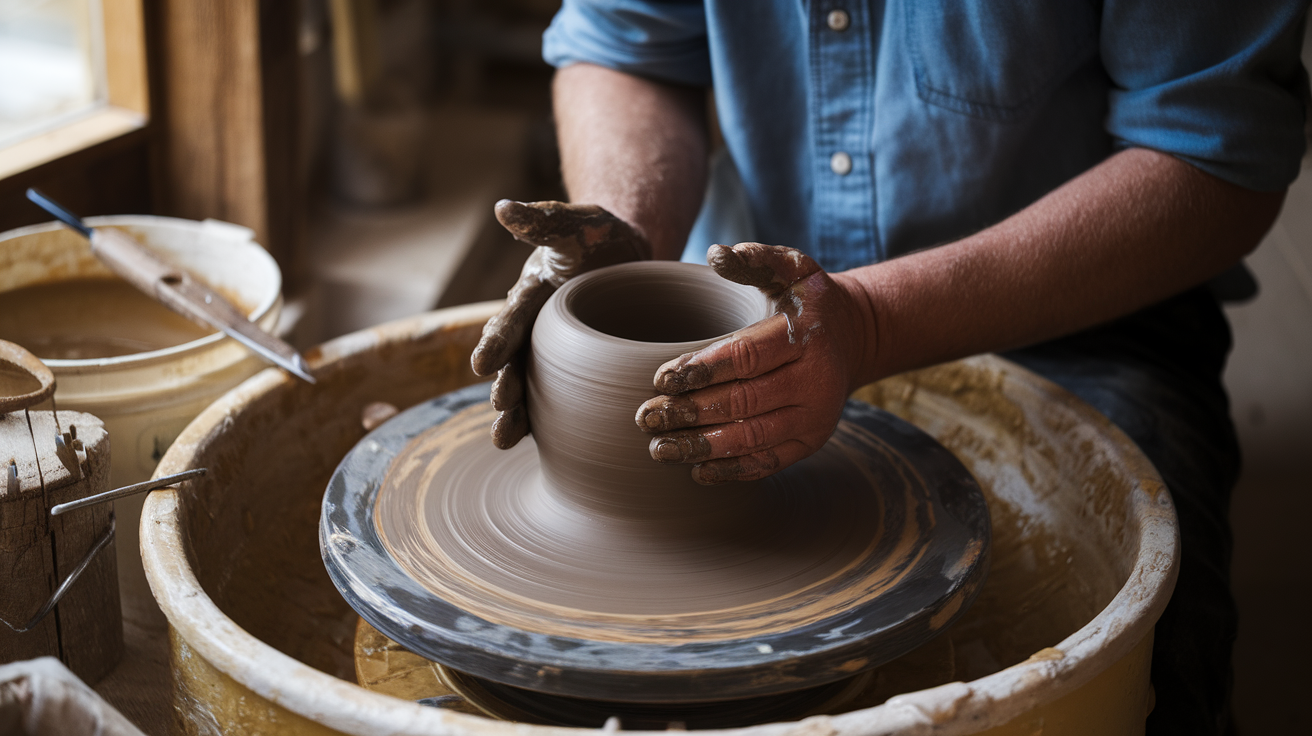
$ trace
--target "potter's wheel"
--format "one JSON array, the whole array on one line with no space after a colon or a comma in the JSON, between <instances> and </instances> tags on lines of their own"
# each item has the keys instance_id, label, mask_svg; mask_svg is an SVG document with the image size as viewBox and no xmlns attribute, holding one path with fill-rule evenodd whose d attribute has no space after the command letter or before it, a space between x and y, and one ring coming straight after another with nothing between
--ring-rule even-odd
<instances>
[{"instance_id":1,"label":"potter's wheel","mask_svg":"<svg viewBox=\"0 0 1312 736\"><path fill-rule=\"evenodd\" d=\"M492 418L486 383L450 393L404 412L363 439L339 465L325 496L321 528L322 553L332 579L352 607L373 626L409 650L472 676L536 692L624 702L697 702L762 696L824 685L892 660L932 638L965 610L984 581L989 537L988 513L979 486L953 455L911 425L867 405L850 401L830 443L810 459L759 483L699 489L709 497L690 514L688 499L672 496L665 512L622 518L572 504L543 485L531 440L487 460L482 456Z\"/></svg>"},{"instance_id":2,"label":"potter's wheel","mask_svg":"<svg viewBox=\"0 0 1312 736\"><path fill-rule=\"evenodd\" d=\"M354 652L357 683L368 690L434 707L521 723L597 728L616 717L625 731L701 730L711 728L735 728L770 722L796 721L814 715L834 715L881 704L896 693L932 687L952 680L955 670L953 645L946 634L887 665L830 683L780 694L714 702L678 703L622 703L539 693L471 676L414 654L360 619L356 629Z\"/></svg>"}]
</instances>

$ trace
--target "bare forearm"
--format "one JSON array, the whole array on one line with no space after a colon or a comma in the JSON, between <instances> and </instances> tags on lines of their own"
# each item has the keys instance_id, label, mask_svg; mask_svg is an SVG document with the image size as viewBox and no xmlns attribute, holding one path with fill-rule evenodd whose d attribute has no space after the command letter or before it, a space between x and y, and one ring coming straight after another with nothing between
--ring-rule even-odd
<instances>
[{"instance_id":1,"label":"bare forearm","mask_svg":"<svg viewBox=\"0 0 1312 736\"><path fill-rule=\"evenodd\" d=\"M654 258L678 258L701 203L706 178L707 138L703 90L655 82L592 65L577 64L558 71L554 85L554 105L565 184L571 201L598 204L634 226L651 244Z\"/></svg>"},{"instance_id":2,"label":"bare forearm","mask_svg":"<svg viewBox=\"0 0 1312 736\"><path fill-rule=\"evenodd\" d=\"M1254 248L1277 215L1284 194L1254 192L1230 185L1172 157L1139 148L1117 154L1002 223L953 244L836 275L867 303L862 381L980 352L1004 350L1058 337L1131 312L1203 282L1225 270Z\"/></svg>"},{"instance_id":3,"label":"bare forearm","mask_svg":"<svg viewBox=\"0 0 1312 736\"><path fill-rule=\"evenodd\" d=\"M712 248L708 259L722 277L762 288L782 312L662 366L654 377L659 396L640 407L637 426L652 434L651 457L659 462L692 464L692 478L703 483L749 480L772 474L815 452L831 437L851 389L894 373L984 351L996 351L1053 338L1123 315L1200 283L1228 267L1257 243L1277 213L1283 195L1254 193L1224 183L1176 159L1143 149L1119 153L1004 222L957 242L884 263L829 275L809 258L789 248L751 244Z\"/></svg>"}]
</instances>

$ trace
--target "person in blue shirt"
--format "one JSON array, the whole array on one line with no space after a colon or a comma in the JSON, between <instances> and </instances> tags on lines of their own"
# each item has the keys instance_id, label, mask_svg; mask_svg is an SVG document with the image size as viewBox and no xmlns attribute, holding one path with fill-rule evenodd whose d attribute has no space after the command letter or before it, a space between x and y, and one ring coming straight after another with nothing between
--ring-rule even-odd
<instances>
[{"instance_id":1,"label":"person in blue shirt","mask_svg":"<svg viewBox=\"0 0 1312 736\"><path fill-rule=\"evenodd\" d=\"M1181 527L1183 557L1175 596L1157 627L1152 674L1156 697L1149 733L1223 733L1233 726L1229 712L1230 654L1237 622L1229 585L1228 498L1238 472L1238 448L1220 375L1230 346L1229 328L1207 284L1253 249L1273 222L1303 157L1307 78L1300 61L1305 2L1166 3L918 0L700 1L567 0L544 37L544 57L557 67L554 102L565 183L573 204L498 202L497 216L517 237L538 246L500 315L490 321L472 362L480 376L496 372L494 441L510 447L529 430L520 375L526 336L541 304L565 279L599 265L637 258L677 258L717 240L742 243L703 251L720 275L767 290L783 312L663 367L654 378L663 395L642 405L637 417L659 462L687 463L698 482L716 483L767 476L812 453L828 440L850 390L892 374L986 351L998 352L1066 387L1104 413L1141 446L1171 489ZM705 91L711 87L723 144L703 210L711 148Z\"/></svg>"}]
</instances>

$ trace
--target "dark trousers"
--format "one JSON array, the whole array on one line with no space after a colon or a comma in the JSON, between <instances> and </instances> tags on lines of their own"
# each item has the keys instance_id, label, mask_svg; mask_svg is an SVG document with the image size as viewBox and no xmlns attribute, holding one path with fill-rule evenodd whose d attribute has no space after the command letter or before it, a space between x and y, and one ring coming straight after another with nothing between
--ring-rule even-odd
<instances>
[{"instance_id":1,"label":"dark trousers","mask_svg":"<svg viewBox=\"0 0 1312 736\"><path fill-rule=\"evenodd\" d=\"M1240 453L1221 376L1231 344L1229 324L1209 291L1199 288L1122 319L1064 338L1009 353L1004 356L1066 388L1100 411L1136 442L1155 466L1172 494L1179 520L1182 558L1175 592L1156 628L1151 677L1157 699L1146 729L1149 736L1224 734L1229 726L1233 644L1237 633L1237 610L1230 588L1231 532L1228 517L1230 496L1240 469Z\"/></svg>"}]
</instances>

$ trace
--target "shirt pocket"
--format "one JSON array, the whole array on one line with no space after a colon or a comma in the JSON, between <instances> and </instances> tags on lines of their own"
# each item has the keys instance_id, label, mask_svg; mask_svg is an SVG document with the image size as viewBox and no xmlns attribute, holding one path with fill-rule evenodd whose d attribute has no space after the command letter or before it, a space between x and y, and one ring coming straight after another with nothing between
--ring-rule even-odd
<instances>
[{"instance_id":1,"label":"shirt pocket","mask_svg":"<svg viewBox=\"0 0 1312 736\"><path fill-rule=\"evenodd\" d=\"M963 0L903 0L908 49L918 95L926 103L983 119L1005 121L1019 119L1097 51L1099 18L1095 6L1079 0L997 0L978 2Z\"/></svg>"}]
</instances>

